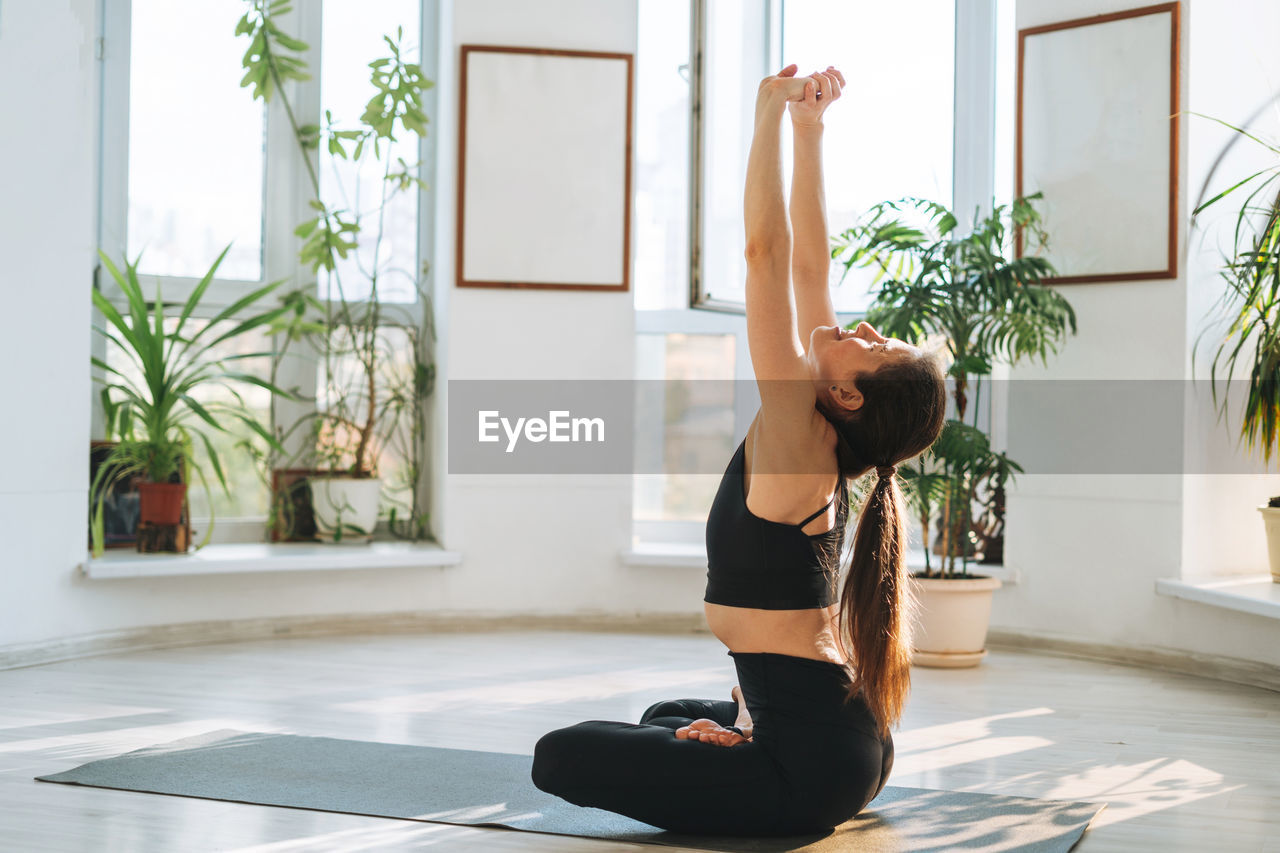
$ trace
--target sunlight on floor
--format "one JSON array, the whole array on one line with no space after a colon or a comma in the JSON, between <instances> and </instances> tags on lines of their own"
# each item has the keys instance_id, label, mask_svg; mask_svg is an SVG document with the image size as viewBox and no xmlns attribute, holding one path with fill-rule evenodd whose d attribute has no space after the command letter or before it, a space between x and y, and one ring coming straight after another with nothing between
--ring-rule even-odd
<instances>
[{"instance_id":1,"label":"sunlight on floor","mask_svg":"<svg viewBox=\"0 0 1280 853\"><path fill-rule=\"evenodd\" d=\"M1155 758L1129 764L1118 760L1068 761L1081 769L1051 774L1041 771L1017 773L1018 768L1046 762L1046 756L1008 758L1031 750L1050 749L1068 756L1071 743L1032 735L995 735L999 722L1055 714L1052 708L1042 707L907 730L895 735L896 755L893 781L899 785L907 775L923 776L930 787L957 787L948 774L935 772L971 764L970 773L983 762L1005 759L991 765L989 779L957 789L1059 800L1107 801L1108 807L1092 821L1095 828L1235 791L1245 786L1227 784L1222 774L1186 760L1170 757ZM1123 746L1124 741L1107 742Z\"/></svg>"},{"instance_id":2,"label":"sunlight on floor","mask_svg":"<svg viewBox=\"0 0 1280 853\"><path fill-rule=\"evenodd\" d=\"M980 738L993 734L993 723L1004 720L1017 719L1055 714L1052 709L1045 707L1017 711L904 730L894 735L896 751L899 758L908 753L945 746L950 746L962 741Z\"/></svg>"},{"instance_id":3,"label":"sunlight on floor","mask_svg":"<svg viewBox=\"0 0 1280 853\"><path fill-rule=\"evenodd\" d=\"M137 726L104 731L37 738L0 743L0 755L44 752L43 758L74 760L79 763L115 756L138 749L223 729L272 733L287 731L277 726L265 726L259 721L249 721L241 719L213 718L146 726ZM45 772L59 772L55 769Z\"/></svg>"},{"instance_id":4,"label":"sunlight on floor","mask_svg":"<svg viewBox=\"0 0 1280 853\"><path fill-rule=\"evenodd\" d=\"M1106 799L1110 807L1095 819L1094 826L1104 826L1243 788L1241 784L1231 785L1226 783L1223 775L1185 760L1173 758L1161 758L1130 765L1099 763L1079 773L1067 774L1044 797L1059 799Z\"/></svg>"}]
</instances>

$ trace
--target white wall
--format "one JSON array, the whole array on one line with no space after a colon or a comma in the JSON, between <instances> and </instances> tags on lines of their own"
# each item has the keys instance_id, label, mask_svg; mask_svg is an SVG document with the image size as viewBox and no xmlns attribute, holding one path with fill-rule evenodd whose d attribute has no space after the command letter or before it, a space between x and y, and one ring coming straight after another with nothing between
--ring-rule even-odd
<instances>
[{"instance_id":1,"label":"white wall","mask_svg":"<svg viewBox=\"0 0 1280 853\"><path fill-rule=\"evenodd\" d=\"M991 626L1086 642L1182 649L1280 664L1275 621L1155 595L1155 579L1214 571L1232 565L1255 574L1265 571L1261 527L1253 508L1260 500L1234 478L1169 475L1023 475L1008 493L1006 560L1021 572L1021 582L996 592ZM1079 333L1047 367L1020 367L1012 370L1012 379L1120 379L1181 380L1188 375L1189 330L1197 327L1207 280L1197 272L1193 289L1184 262L1178 279L1060 286L1078 313ZM1230 94L1235 66L1219 64L1235 47L1244 15L1264 8L1265 0L1201 3L1183 2L1182 107L1208 113L1235 112ZM1018 29L1134 7L1127 0L1018 0ZM1180 223L1187 220L1188 186L1202 182L1207 140L1203 129L1184 117L1181 127L1179 182ZM1189 425L1185 436L1187 463L1200 465L1215 435ZM1019 411L1014 400L1008 413L1010 434L1017 433L1019 421L1035 421L1033 412ZM1223 529L1234 530L1242 542L1228 559L1221 550ZM1259 45L1265 28L1256 29Z\"/></svg>"},{"instance_id":2,"label":"white wall","mask_svg":"<svg viewBox=\"0 0 1280 853\"><path fill-rule=\"evenodd\" d=\"M5 261L0 267L4 312L0 317L0 364L5 365L6 406L0 418L0 446L6 448L0 490L0 641L72 633L79 614L62 612L72 590L71 569L83 555L86 541L90 393L89 364L90 287L95 248L96 78L92 39L94 0L63 0L54 3L0 3L0 109L5 129L0 138L0 231Z\"/></svg>"}]
</instances>

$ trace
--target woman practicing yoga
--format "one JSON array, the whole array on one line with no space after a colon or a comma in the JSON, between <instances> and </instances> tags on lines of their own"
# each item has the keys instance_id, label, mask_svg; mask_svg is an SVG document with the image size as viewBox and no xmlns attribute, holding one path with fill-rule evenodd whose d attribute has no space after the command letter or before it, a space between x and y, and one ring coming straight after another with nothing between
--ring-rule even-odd
<instances>
[{"instance_id":1,"label":"woman practicing yoga","mask_svg":"<svg viewBox=\"0 0 1280 853\"><path fill-rule=\"evenodd\" d=\"M900 718L909 686L911 601L905 565L906 515L894 467L927 449L943 429L945 397L943 373L934 356L862 323L852 333L838 326L828 291L829 252L821 167L822 114L841 94L843 75L833 68L799 79L792 64L760 83L745 189L747 323L750 352L763 404L724 473L707 521L708 580L704 606L708 625L732 655L739 680L728 701L689 699L656 702L636 723L594 720L549 732L536 743L532 773L536 787L579 805L610 810L671 831L736 835L784 835L829 830L857 814L882 790L893 764L891 728ZM861 512L841 590L839 561L849 505L848 481L873 471L877 477ZM783 197L780 140L783 115L792 118L795 157L789 218Z\"/></svg>"}]
</instances>

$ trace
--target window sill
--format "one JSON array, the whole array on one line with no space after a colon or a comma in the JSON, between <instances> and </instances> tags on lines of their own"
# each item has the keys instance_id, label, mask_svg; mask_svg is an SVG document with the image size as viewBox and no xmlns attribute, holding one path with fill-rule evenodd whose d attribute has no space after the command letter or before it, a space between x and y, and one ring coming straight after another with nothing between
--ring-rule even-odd
<instances>
[{"instance_id":1,"label":"window sill","mask_svg":"<svg viewBox=\"0 0 1280 853\"><path fill-rule=\"evenodd\" d=\"M1156 590L1158 594L1197 602L1220 608L1248 613L1274 619L1280 619L1280 583L1273 582L1269 575L1253 575L1224 580L1220 579L1186 580L1172 579L1156 579Z\"/></svg>"},{"instance_id":2,"label":"window sill","mask_svg":"<svg viewBox=\"0 0 1280 853\"><path fill-rule=\"evenodd\" d=\"M641 567L674 567L707 570L707 557L704 545L687 543L637 542L631 548L625 549L619 554L623 565ZM971 572L999 579L1005 584L1016 584L1018 580L1018 571L1010 566L970 564ZM924 568L924 553L910 550L907 555L907 567L913 571Z\"/></svg>"},{"instance_id":3,"label":"window sill","mask_svg":"<svg viewBox=\"0 0 1280 853\"><path fill-rule=\"evenodd\" d=\"M706 570L707 566L705 546L701 544L667 543L656 542L637 542L631 548L623 550L620 555L623 565L642 567L675 567Z\"/></svg>"},{"instance_id":4,"label":"window sill","mask_svg":"<svg viewBox=\"0 0 1280 853\"><path fill-rule=\"evenodd\" d=\"M255 543L211 544L198 551L182 554L145 554L126 549L107 551L99 558L88 558L77 567L81 576L90 579L322 570L359 570L385 568L419 568L454 565L462 561L460 552L444 550L434 543L375 542L361 545L331 545L319 543Z\"/></svg>"}]
</instances>

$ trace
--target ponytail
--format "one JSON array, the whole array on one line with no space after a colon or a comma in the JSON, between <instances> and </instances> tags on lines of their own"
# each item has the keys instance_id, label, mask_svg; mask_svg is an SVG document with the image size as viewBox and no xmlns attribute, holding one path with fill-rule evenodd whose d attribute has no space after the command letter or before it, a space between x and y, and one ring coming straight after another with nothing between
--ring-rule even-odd
<instances>
[{"instance_id":1,"label":"ponytail","mask_svg":"<svg viewBox=\"0 0 1280 853\"><path fill-rule=\"evenodd\" d=\"M861 508L840 593L836 641L846 660L850 679L847 701L861 695L876 719L882 738L900 721L909 691L913 628L916 606L905 561L908 532L907 505L893 466L923 453L938 437L944 424L946 400L945 377L940 363L929 354L881 366L873 375L853 377L865 400L858 411L837 411L822 397L817 406L837 431L837 460L844 482L876 470L877 476Z\"/></svg>"},{"instance_id":2,"label":"ponytail","mask_svg":"<svg viewBox=\"0 0 1280 853\"><path fill-rule=\"evenodd\" d=\"M861 693L879 725L882 738L900 719L910 690L911 634L916 603L910 589L906 565L907 517L905 501L895 476L878 477L863 505L855 531L849 567L841 596L837 642L850 665L849 701Z\"/></svg>"}]
</instances>

